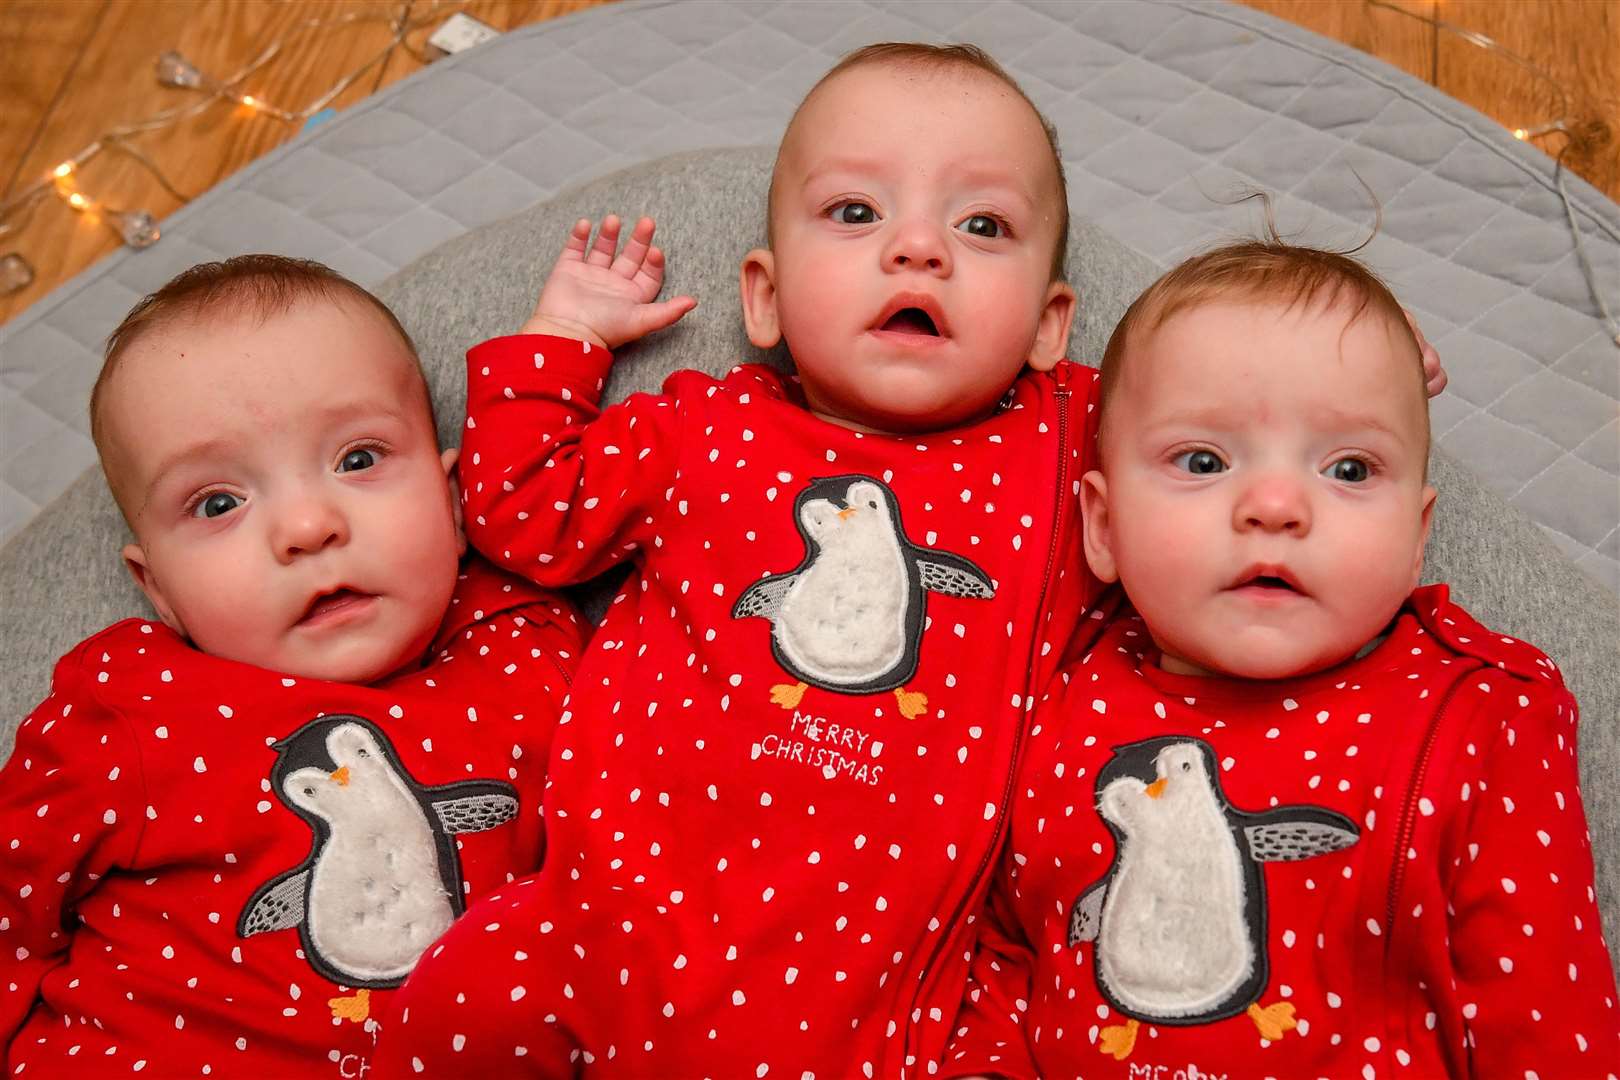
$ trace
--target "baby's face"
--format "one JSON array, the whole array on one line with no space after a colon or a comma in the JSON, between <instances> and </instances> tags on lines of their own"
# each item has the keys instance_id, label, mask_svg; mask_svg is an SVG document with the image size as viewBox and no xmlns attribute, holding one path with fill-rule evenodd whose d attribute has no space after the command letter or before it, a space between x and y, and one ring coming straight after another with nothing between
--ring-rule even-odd
<instances>
[{"instance_id":1,"label":"baby's face","mask_svg":"<svg viewBox=\"0 0 1620 1080\"><path fill-rule=\"evenodd\" d=\"M1417 582L1435 492L1424 483L1427 408L1417 351L1405 329L1370 311L1351 323L1345 306L1285 309L1281 304L1217 303L1182 311L1134 343L1111 402L1103 444L1104 472L1087 474L1083 490L1088 556L1101 577L1118 577L1158 643L1166 670L1266 679L1300 675L1342 662L1377 635Z\"/></svg>"},{"instance_id":2,"label":"baby's face","mask_svg":"<svg viewBox=\"0 0 1620 1080\"><path fill-rule=\"evenodd\" d=\"M744 306L752 339L763 346L785 337L813 411L844 426L883 431L940 430L990 412L1026 363L1045 370L1062 357L1074 304L1073 290L1051 280L1052 255L1060 226L1060 191L1050 149L1037 116L1013 90L982 72L876 64L844 71L815 92L784 139L774 193L773 250L751 253L743 271Z\"/></svg>"},{"instance_id":3,"label":"baby's face","mask_svg":"<svg viewBox=\"0 0 1620 1080\"><path fill-rule=\"evenodd\" d=\"M134 345L109 383L103 418L115 446L119 488L139 542L125 548L125 559L162 618L204 652L300 676L356 683L370 683L415 661L429 645L447 609L464 547L447 478L455 451L440 454L420 377L405 345L380 316L358 304L305 301L261 323L249 316L163 328Z\"/></svg>"}]
</instances>

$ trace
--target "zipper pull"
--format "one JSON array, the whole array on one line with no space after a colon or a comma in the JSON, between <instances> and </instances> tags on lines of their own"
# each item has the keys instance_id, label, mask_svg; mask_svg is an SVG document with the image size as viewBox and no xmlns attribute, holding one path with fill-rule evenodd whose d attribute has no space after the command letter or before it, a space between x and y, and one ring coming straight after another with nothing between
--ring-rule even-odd
<instances>
[{"instance_id":1,"label":"zipper pull","mask_svg":"<svg viewBox=\"0 0 1620 1080\"><path fill-rule=\"evenodd\" d=\"M1068 392L1069 373L1071 366L1070 362L1066 360L1060 360L1054 370L1058 393L1064 393Z\"/></svg>"}]
</instances>

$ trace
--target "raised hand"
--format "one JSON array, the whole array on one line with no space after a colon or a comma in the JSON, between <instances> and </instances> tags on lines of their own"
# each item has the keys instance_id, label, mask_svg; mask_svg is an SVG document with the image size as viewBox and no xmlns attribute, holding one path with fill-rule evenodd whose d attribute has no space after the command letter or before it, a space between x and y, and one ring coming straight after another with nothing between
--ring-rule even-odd
<instances>
[{"instance_id":1,"label":"raised hand","mask_svg":"<svg viewBox=\"0 0 1620 1080\"><path fill-rule=\"evenodd\" d=\"M638 220L622 251L617 250L622 220L613 214L603 218L595 243L591 242L592 221L582 218L575 224L541 292L535 310L521 331L571 338L611 349L673 324L697 305L691 296L680 296L660 302L656 300L664 280L665 260L662 251L651 243L656 225L649 216Z\"/></svg>"}]
</instances>

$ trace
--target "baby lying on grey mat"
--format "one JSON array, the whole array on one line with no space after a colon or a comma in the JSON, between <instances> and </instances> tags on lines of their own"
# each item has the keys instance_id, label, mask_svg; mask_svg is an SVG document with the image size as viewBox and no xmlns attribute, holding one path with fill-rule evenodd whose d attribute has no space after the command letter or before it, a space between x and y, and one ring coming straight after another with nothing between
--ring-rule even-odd
<instances>
[{"instance_id":1,"label":"baby lying on grey mat","mask_svg":"<svg viewBox=\"0 0 1620 1080\"><path fill-rule=\"evenodd\" d=\"M79 1075L83 1068L173 1076L223 1071L240 1076L297 1076L338 1061L359 1072L371 1050L383 996L463 910L465 893L480 894L535 866L543 850L539 807L550 737L585 635L568 602L466 554L450 476L458 451L438 449L429 400L412 347L391 313L366 291L318 264L261 254L193 267L140 303L112 335L91 416L108 480L137 537L122 553L160 620L124 619L81 643L56 665L50 695L23 725L0 780L0 950L7 956L0 1025L7 1074ZM310 1001L290 1008L287 986L310 988Z\"/></svg>"}]
</instances>

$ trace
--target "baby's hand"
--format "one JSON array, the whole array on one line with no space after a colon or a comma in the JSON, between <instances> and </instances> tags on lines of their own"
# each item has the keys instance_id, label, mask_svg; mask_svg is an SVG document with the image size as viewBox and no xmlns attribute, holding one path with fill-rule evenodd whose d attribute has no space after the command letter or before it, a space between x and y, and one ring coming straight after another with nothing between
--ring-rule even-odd
<instances>
[{"instance_id":1,"label":"baby's hand","mask_svg":"<svg viewBox=\"0 0 1620 1080\"><path fill-rule=\"evenodd\" d=\"M1448 378L1441 365L1439 354L1431 344L1427 342L1415 318L1409 310L1402 308L1403 312L1419 347L1424 371L1428 396L1432 398L1440 394L1448 382Z\"/></svg>"},{"instance_id":2,"label":"baby's hand","mask_svg":"<svg viewBox=\"0 0 1620 1080\"><path fill-rule=\"evenodd\" d=\"M640 218L623 250L615 257L621 222L616 215L605 216L595 243L589 244L592 222L582 218L576 223L543 288L534 312L522 328L523 333L548 334L587 342L611 349L673 324L697 305L689 295L655 303L664 279L664 254L650 243L656 226L650 217Z\"/></svg>"}]
</instances>

